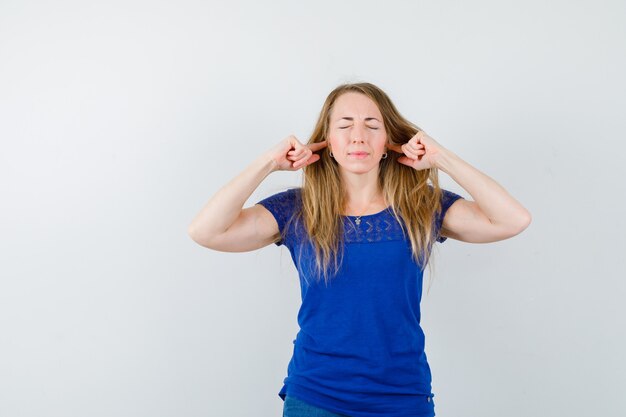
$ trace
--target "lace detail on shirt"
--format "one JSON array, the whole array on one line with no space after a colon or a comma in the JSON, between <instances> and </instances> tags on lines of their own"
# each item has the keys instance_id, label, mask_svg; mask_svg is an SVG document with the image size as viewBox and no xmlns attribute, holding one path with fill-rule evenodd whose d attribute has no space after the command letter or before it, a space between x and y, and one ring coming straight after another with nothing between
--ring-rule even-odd
<instances>
[{"instance_id":1,"label":"lace detail on shirt","mask_svg":"<svg viewBox=\"0 0 626 417\"><path fill-rule=\"evenodd\" d=\"M402 228L406 224L402 221L402 226L394 216L392 209L389 207L381 212L375 214L360 216L360 225L356 224L357 216L341 216L344 227L344 239L346 243L370 243L401 240L406 238ZM273 195L258 202L266 207L275 217L281 232L285 234L285 242L281 241L275 244L280 245L285 243L289 246L291 238L295 237L295 243L309 240L301 218L297 215L302 205L300 188L293 188ZM444 214L454 201L463 197L442 188L442 210L436 214L433 223L438 242L444 242L447 238L438 234L441 228Z\"/></svg>"},{"instance_id":2,"label":"lace detail on shirt","mask_svg":"<svg viewBox=\"0 0 626 417\"><path fill-rule=\"evenodd\" d=\"M359 226L355 223L356 217L352 216L347 216L343 217L345 243L371 243L385 241L403 240L403 233L400 224L394 217L390 209L388 209L380 213L361 217Z\"/></svg>"}]
</instances>

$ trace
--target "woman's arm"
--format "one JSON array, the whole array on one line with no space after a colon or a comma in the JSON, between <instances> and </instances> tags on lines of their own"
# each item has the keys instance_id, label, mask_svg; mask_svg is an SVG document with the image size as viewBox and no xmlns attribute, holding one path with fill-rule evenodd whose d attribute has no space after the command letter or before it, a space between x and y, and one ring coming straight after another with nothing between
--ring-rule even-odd
<instances>
[{"instance_id":1,"label":"woman's arm","mask_svg":"<svg viewBox=\"0 0 626 417\"><path fill-rule=\"evenodd\" d=\"M531 221L531 214L499 184L494 180L466 162L451 151L442 148L436 161L435 166L446 173L471 195L474 201L458 199L447 211L443 221L441 234L462 241L476 243L484 243L502 240L515 236L527 228Z\"/></svg>"},{"instance_id":2,"label":"woman's arm","mask_svg":"<svg viewBox=\"0 0 626 417\"><path fill-rule=\"evenodd\" d=\"M398 158L398 162L418 170L430 168L438 168L445 172L472 196L474 201L459 199L452 204L444 216L441 233L444 236L471 243L487 243L506 239L515 236L527 228L531 221L531 214L501 186L491 178L469 164L452 152L443 147L423 131L419 131L406 143L401 145L389 144L390 149L405 155Z\"/></svg>"},{"instance_id":3,"label":"woman's arm","mask_svg":"<svg viewBox=\"0 0 626 417\"><path fill-rule=\"evenodd\" d=\"M258 205L244 209L243 205L260 184L270 173L280 170L294 171L317 161L321 157L313 152L326 146L325 142L303 146L294 136L290 135L270 150L253 161L246 169L215 193L193 220L188 228L188 234L197 243L211 249L230 252L240 252L258 249L275 241L279 236L278 224L272 214L265 207Z\"/></svg>"},{"instance_id":4,"label":"woman's arm","mask_svg":"<svg viewBox=\"0 0 626 417\"><path fill-rule=\"evenodd\" d=\"M246 169L215 193L193 220L188 228L188 234L197 243L206 247L219 250L224 250L227 243L235 239L224 236L228 229L233 226L242 213L242 208L247 200L265 178L275 170L276 162L268 156L262 155L250 164ZM267 241L266 245L271 243L272 236L264 236L273 232L266 227L262 227L260 235L256 240ZM256 231L242 223L241 225L251 233ZM256 218L244 223L254 225ZM249 234L247 241L254 239L253 235ZM274 233L278 233L278 227L276 226ZM259 246L264 242L258 242ZM239 237L243 237L240 232Z\"/></svg>"}]
</instances>

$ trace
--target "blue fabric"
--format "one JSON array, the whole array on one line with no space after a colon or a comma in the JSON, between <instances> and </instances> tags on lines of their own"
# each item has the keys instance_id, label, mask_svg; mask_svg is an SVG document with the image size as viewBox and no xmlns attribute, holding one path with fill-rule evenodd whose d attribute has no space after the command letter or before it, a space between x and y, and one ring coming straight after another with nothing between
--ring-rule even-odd
<instances>
[{"instance_id":1,"label":"blue fabric","mask_svg":"<svg viewBox=\"0 0 626 417\"><path fill-rule=\"evenodd\" d=\"M355 216L342 216L345 243L343 261L340 271L326 284L313 276L315 258L313 246L299 217L295 216L302 205L300 188L294 188L273 195L258 202L273 214L285 238L275 244L287 246L299 274L302 303L297 318L300 329L296 336L293 352L279 396L284 400L289 394L314 406L336 413L357 417L423 417L435 415L430 370L424 350L424 335L420 325L420 306L424 266L416 263L411 256L411 245L389 207L376 214L361 216L361 225L356 225ZM438 243L447 239L439 234L446 210L461 196L443 189L442 210L435 216L434 225Z\"/></svg>"},{"instance_id":2,"label":"blue fabric","mask_svg":"<svg viewBox=\"0 0 626 417\"><path fill-rule=\"evenodd\" d=\"M292 396L289 395L285 397L283 407L283 417L346 417L345 415L331 412L311 405Z\"/></svg>"}]
</instances>

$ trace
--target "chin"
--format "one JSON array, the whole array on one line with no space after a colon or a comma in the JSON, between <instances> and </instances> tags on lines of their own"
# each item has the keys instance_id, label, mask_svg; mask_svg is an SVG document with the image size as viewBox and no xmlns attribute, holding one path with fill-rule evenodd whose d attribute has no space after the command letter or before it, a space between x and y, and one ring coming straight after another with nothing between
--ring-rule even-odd
<instances>
[{"instance_id":1,"label":"chin","mask_svg":"<svg viewBox=\"0 0 626 417\"><path fill-rule=\"evenodd\" d=\"M353 166L347 166L343 165L345 166L340 166L343 171L348 173L357 174L365 174L370 172L373 170L377 170L378 166L379 165L369 166L370 167L364 166L357 167Z\"/></svg>"}]
</instances>

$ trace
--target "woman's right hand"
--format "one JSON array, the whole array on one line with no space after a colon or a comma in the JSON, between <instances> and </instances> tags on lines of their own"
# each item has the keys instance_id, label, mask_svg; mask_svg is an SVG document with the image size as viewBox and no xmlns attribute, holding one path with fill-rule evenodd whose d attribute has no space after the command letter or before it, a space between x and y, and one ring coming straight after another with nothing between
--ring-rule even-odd
<instances>
[{"instance_id":1,"label":"woman's right hand","mask_svg":"<svg viewBox=\"0 0 626 417\"><path fill-rule=\"evenodd\" d=\"M305 166L312 164L320 159L320 155L313 153L327 146L327 141L320 142L306 145L301 143L294 135L290 135L283 140L273 148L268 151L268 155L276 162L275 171L285 170L286 171L295 171Z\"/></svg>"}]
</instances>

